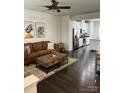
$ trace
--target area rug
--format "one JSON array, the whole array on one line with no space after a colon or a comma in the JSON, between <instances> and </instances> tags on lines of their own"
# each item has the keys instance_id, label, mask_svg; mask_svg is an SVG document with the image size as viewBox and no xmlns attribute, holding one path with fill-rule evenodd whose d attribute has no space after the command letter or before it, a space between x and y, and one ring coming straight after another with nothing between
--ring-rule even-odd
<instances>
[{"instance_id":1,"label":"area rug","mask_svg":"<svg viewBox=\"0 0 124 93\"><path fill-rule=\"evenodd\" d=\"M36 68L35 64L32 64L28 66L24 66L24 77L26 77L32 74L39 78L41 80L45 79L59 71L65 68L78 61L76 58L73 58L69 57L68 60L68 64L63 65L60 67L56 69L55 69L52 71L48 73L46 73L40 69L38 68Z\"/></svg>"}]
</instances>

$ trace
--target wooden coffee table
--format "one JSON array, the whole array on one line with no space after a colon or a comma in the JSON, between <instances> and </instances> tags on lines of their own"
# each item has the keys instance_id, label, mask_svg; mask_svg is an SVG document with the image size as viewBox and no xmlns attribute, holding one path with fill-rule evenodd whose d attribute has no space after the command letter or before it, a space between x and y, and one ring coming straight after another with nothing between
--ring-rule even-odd
<instances>
[{"instance_id":1,"label":"wooden coffee table","mask_svg":"<svg viewBox=\"0 0 124 93\"><path fill-rule=\"evenodd\" d=\"M50 54L43 56L37 57L36 60L36 67L41 69L45 71L46 73L56 68L57 68L66 63L68 63L68 58L67 54L63 54L63 53L56 52L55 54Z\"/></svg>"}]
</instances>

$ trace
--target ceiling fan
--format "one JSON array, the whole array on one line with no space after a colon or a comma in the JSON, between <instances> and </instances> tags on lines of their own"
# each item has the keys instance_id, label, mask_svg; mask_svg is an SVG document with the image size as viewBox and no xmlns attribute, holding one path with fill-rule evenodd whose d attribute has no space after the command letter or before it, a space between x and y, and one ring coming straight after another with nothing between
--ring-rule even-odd
<instances>
[{"instance_id":1,"label":"ceiling fan","mask_svg":"<svg viewBox=\"0 0 124 93\"><path fill-rule=\"evenodd\" d=\"M55 10L56 8L57 12L61 12L60 8L61 9L70 9L72 7L68 6L58 6L59 2L58 2L55 0L50 1L52 2L52 5L44 5L43 7L49 8L47 9L49 10L53 10L54 9Z\"/></svg>"}]
</instances>

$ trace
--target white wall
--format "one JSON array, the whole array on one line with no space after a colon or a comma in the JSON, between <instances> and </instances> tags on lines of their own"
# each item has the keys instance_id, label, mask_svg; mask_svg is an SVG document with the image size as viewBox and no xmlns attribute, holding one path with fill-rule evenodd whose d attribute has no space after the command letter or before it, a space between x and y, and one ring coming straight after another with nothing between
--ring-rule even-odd
<instances>
[{"instance_id":1,"label":"white wall","mask_svg":"<svg viewBox=\"0 0 124 93\"><path fill-rule=\"evenodd\" d=\"M97 40L98 39L100 38L99 34L100 22L101 21L94 21L94 36Z\"/></svg>"},{"instance_id":2,"label":"white wall","mask_svg":"<svg viewBox=\"0 0 124 93\"><path fill-rule=\"evenodd\" d=\"M66 15L68 16L63 16L61 20L62 20L61 23L62 21L61 28L62 28L61 31L61 38L62 36L61 40L63 44L64 42L64 48L65 46L66 50L70 51L73 50L73 36L72 38L73 30L73 22L70 17L71 16Z\"/></svg>"},{"instance_id":3,"label":"white wall","mask_svg":"<svg viewBox=\"0 0 124 93\"><path fill-rule=\"evenodd\" d=\"M89 24L90 36L90 37L94 39L98 39L98 41L100 37L99 34L100 22L101 21L90 21Z\"/></svg>"},{"instance_id":4,"label":"white wall","mask_svg":"<svg viewBox=\"0 0 124 93\"><path fill-rule=\"evenodd\" d=\"M89 23L89 30L90 34L89 32L90 38L94 38L94 23L95 22L91 21Z\"/></svg>"},{"instance_id":5,"label":"white wall","mask_svg":"<svg viewBox=\"0 0 124 93\"><path fill-rule=\"evenodd\" d=\"M73 50L73 22L70 18L69 23L69 51Z\"/></svg>"},{"instance_id":6,"label":"white wall","mask_svg":"<svg viewBox=\"0 0 124 93\"><path fill-rule=\"evenodd\" d=\"M100 12L95 12L93 13L89 13L77 15L72 16L72 19L75 20L82 20L85 19L83 20L87 19L91 19L100 18Z\"/></svg>"},{"instance_id":7,"label":"white wall","mask_svg":"<svg viewBox=\"0 0 124 93\"><path fill-rule=\"evenodd\" d=\"M85 20L82 20L81 25L82 30L85 30L85 32L88 32L88 23L85 22Z\"/></svg>"},{"instance_id":8,"label":"white wall","mask_svg":"<svg viewBox=\"0 0 124 93\"><path fill-rule=\"evenodd\" d=\"M28 42L32 42L43 41L47 40L53 42L61 42L61 16L57 16L41 12L38 12L30 10L25 9L24 12L24 19L25 21L29 21L38 22L36 21L40 22L38 21L46 23L45 24L45 28L46 34L45 38L38 38L26 39L23 41Z\"/></svg>"},{"instance_id":9,"label":"white wall","mask_svg":"<svg viewBox=\"0 0 124 93\"><path fill-rule=\"evenodd\" d=\"M61 25L61 35L62 39L61 40L63 44L64 42L64 48L65 46L66 50L69 50L69 16L63 16L61 20L62 24Z\"/></svg>"}]
</instances>

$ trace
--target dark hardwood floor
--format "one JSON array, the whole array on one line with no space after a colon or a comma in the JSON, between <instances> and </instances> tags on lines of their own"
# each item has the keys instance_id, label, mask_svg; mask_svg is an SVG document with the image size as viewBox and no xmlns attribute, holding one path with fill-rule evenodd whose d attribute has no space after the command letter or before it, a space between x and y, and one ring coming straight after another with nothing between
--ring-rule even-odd
<instances>
[{"instance_id":1,"label":"dark hardwood floor","mask_svg":"<svg viewBox=\"0 0 124 93\"><path fill-rule=\"evenodd\" d=\"M52 76L38 83L37 87L38 93L100 93L100 78L98 77L96 77L95 72L95 53L93 53L89 52L89 51L88 47L85 47L78 49L73 52L74 53L69 54L69 56L74 57L78 59L78 62L75 63L62 70L58 72Z\"/></svg>"}]
</instances>

